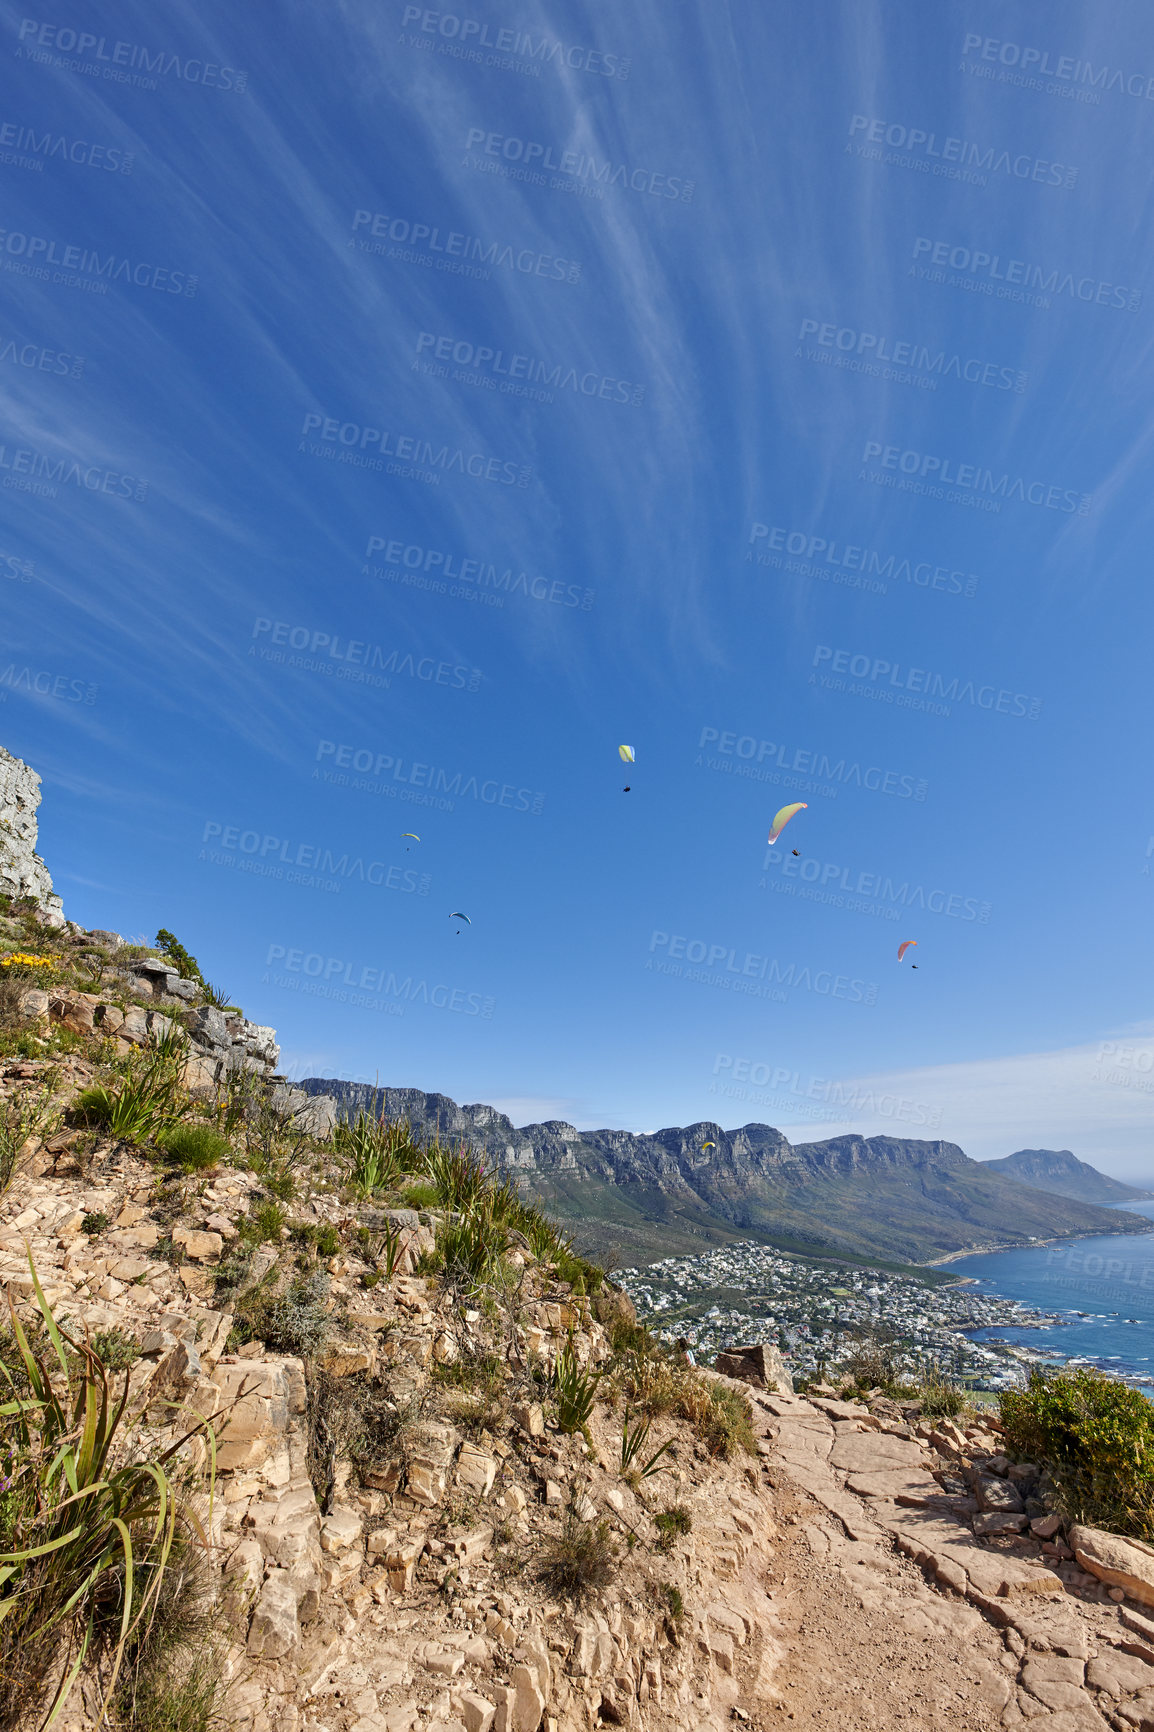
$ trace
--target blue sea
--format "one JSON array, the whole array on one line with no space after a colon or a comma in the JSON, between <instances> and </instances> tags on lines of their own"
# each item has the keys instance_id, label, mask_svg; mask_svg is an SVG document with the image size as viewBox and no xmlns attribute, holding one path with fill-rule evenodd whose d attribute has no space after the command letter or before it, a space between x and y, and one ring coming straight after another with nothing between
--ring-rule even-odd
<instances>
[{"instance_id":1,"label":"blue sea","mask_svg":"<svg viewBox=\"0 0 1154 1732\"><path fill-rule=\"evenodd\" d=\"M1054 1362L1085 1362L1149 1387L1143 1392L1154 1395L1154 1234L1117 1233L1030 1248L956 1258L945 1267L978 1281L983 1290L1016 1300L1043 1313L1063 1318L1060 1326L1038 1329L1002 1329L973 1332L976 1340L992 1335L1041 1352ZM1154 1202L1140 1202L1118 1211L1154 1219Z\"/></svg>"}]
</instances>

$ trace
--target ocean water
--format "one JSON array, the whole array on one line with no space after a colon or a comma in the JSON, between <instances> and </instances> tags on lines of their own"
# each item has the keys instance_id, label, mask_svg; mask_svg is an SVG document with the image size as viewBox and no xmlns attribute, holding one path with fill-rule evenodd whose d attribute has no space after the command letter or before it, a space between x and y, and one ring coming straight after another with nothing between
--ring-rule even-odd
<instances>
[{"instance_id":1,"label":"ocean water","mask_svg":"<svg viewBox=\"0 0 1154 1732\"><path fill-rule=\"evenodd\" d=\"M1004 1329L974 1332L975 1340L991 1335L1038 1351L1054 1362L1082 1361L1150 1387L1144 1393L1154 1395L1154 1234L1117 1233L1038 1247L957 1258L944 1266L979 1281L984 1291L997 1293L1063 1319L1059 1326L1040 1329ZM1154 1202L1128 1204L1124 1211L1154 1220Z\"/></svg>"}]
</instances>

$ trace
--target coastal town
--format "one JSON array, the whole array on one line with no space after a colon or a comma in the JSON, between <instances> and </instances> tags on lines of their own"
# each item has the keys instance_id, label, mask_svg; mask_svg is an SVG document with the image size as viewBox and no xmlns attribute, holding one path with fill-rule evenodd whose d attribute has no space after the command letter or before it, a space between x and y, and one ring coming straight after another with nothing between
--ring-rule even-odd
<instances>
[{"instance_id":1,"label":"coastal town","mask_svg":"<svg viewBox=\"0 0 1154 1732\"><path fill-rule=\"evenodd\" d=\"M709 1363L718 1351L734 1345L769 1343L779 1347L795 1379L815 1378L835 1369L871 1339L888 1344L901 1373L915 1377L936 1373L978 1390L995 1390L1023 1382L1028 1364L1043 1356L987 1332L1056 1326L1069 1320L990 1293L968 1279L942 1280L940 1271L929 1278L843 1262L805 1258L753 1241L738 1241L696 1256L671 1258L614 1274L644 1320L667 1344L684 1341L698 1363Z\"/></svg>"}]
</instances>

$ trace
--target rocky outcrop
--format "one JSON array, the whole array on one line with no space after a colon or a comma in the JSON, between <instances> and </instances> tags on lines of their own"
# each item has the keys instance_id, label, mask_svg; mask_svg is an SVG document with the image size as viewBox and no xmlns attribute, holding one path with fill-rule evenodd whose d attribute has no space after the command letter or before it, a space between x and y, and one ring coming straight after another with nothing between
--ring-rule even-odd
<instances>
[{"instance_id":1,"label":"rocky outcrop","mask_svg":"<svg viewBox=\"0 0 1154 1732\"><path fill-rule=\"evenodd\" d=\"M1154 1547L1136 1539L1130 1539L1086 1526L1075 1526L1070 1529L1069 1542L1080 1565L1098 1580L1123 1591L1125 1596L1146 1607L1154 1607Z\"/></svg>"},{"instance_id":2,"label":"rocky outcrop","mask_svg":"<svg viewBox=\"0 0 1154 1732\"><path fill-rule=\"evenodd\" d=\"M715 1368L719 1373L773 1392L793 1394L792 1379L776 1346L764 1344L734 1347L716 1355Z\"/></svg>"},{"instance_id":3,"label":"rocky outcrop","mask_svg":"<svg viewBox=\"0 0 1154 1732\"><path fill-rule=\"evenodd\" d=\"M937 1140L847 1136L794 1146L774 1127L754 1123L727 1132L714 1122L664 1129L650 1135L612 1130L581 1131L561 1120L515 1128L509 1118L488 1105L460 1105L444 1095L309 1077L300 1087L336 1097L343 1113L366 1112L409 1121L417 1135L466 1140L569 1226L582 1242L601 1253L611 1245L625 1262L644 1262L670 1251L700 1250L703 1230L715 1240L753 1234L818 1250L926 1261L980 1246L1022 1243L1076 1233L1114 1233L1118 1219L1110 1211L1030 1187L967 1157L955 1144Z\"/></svg>"},{"instance_id":4,"label":"rocky outcrop","mask_svg":"<svg viewBox=\"0 0 1154 1732\"><path fill-rule=\"evenodd\" d=\"M16 899L27 899L37 904L46 924L63 926L64 920L61 898L55 894L47 867L36 851L38 835L37 811L41 800L41 777L27 765L0 746L0 892Z\"/></svg>"}]
</instances>

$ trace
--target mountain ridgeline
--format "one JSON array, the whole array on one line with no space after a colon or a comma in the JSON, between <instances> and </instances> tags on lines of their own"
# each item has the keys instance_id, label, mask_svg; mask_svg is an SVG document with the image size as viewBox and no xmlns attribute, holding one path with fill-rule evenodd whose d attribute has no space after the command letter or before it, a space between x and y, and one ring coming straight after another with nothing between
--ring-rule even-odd
<instances>
[{"instance_id":1,"label":"mountain ridgeline","mask_svg":"<svg viewBox=\"0 0 1154 1732\"><path fill-rule=\"evenodd\" d=\"M986 1247L1023 1245L1037 1239L1118 1232L1117 1212L1037 1189L971 1159L954 1143L851 1135L796 1146L768 1125L750 1124L730 1132L708 1123L641 1134L612 1130L583 1131L557 1120L515 1128L507 1116L484 1104L460 1106L445 1095L310 1077L298 1085L310 1093L334 1095L350 1117L361 1111L409 1121L416 1136L468 1142L561 1220L588 1254L632 1264L697 1250L738 1237L753 1237L811 1255L828 1254L919 1264Z\"/></svg>"},{"instance_id":2,"label":"mountain ridgeline","mask_svg":"<svg viewBox=\"0 0 1154 1732\"><path fill-rule=\"evenodd\" d=\"M987 1162L986 1166L1024 1184L1083 1202L1113 1206L1132 1201L1154 1200L1154 1192L1125 1184L1102 1173L1089 1164L1078 1159L1068 1150L1031 1149L1018 1151L1003 1158Z\"/></svg>"}]
</instances>

